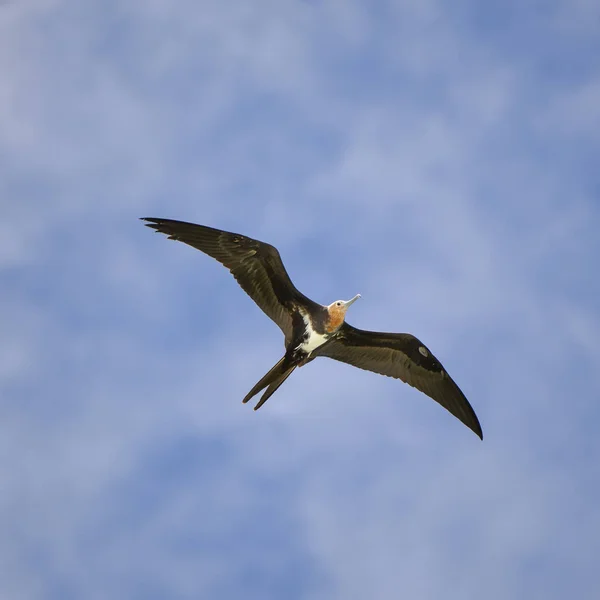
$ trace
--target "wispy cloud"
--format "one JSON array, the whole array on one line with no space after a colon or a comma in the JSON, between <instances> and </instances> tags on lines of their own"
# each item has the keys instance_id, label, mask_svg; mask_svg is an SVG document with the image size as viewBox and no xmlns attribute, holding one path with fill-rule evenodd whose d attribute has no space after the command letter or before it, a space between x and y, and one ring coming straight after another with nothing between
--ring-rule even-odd
<instances>
[{"instance_id":1,"label":"wispy cloud","mask_svg":"<svg viewBox=\"0 0 600 600\"><path fill-rule=\"evenodd\" d=\"M4 213L0 223L0 457L0 595L4 598L313 598L531 598L595 597L600 591L594 560L600 553L600 517L596 468L600 352L596 258L598 254L598 47L595 3L555 1L542 15L525 5L467 3L452 9L438 2L386 2L367 7L355 2L165 2L91 3L34 0L0 6L0 196ZM189 248L150 233L136 218L152 215L186 219L247 234L277 245L297 286L319 302L363 293L348 319L360 328L414 332L434 350L471 400L485 428L483 445L441 408L406 385L330 361L316 361L295 374L258 414L238 401L283 352L281 336L221 266Z\"/></svg>"}]
</instances>

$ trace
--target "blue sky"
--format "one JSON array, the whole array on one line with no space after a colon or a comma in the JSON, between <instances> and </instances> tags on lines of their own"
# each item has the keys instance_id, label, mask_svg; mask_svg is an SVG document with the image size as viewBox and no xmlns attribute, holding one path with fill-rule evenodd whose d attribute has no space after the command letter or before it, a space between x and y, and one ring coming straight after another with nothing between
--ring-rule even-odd
<instances>
[{"instance_id":1,"label":"blue sky","mask_svg":"<svg viewBox=\"0 0 600 600\"><path fill-rule=\"evenodd\" d=\"M596 598L600 596L600 441L600 333L598 267L600 252L600 8L589 0L532 3L417 0L363 3L351 0L222 2L28 0L0 6L0 406L0 598L7 599L340 599ZM277 245L296 286L322 304L362 293L347 319L359 328L413 332L433 350L470 399L484 427L484 443L433 402L402 383L324 359L296 372L258 413L240 402L248 390L282 356L282 336L220 265L200 253L150 232L137 219L142 216L180 218L242 233Z\"/></svg>"}]
</instances>

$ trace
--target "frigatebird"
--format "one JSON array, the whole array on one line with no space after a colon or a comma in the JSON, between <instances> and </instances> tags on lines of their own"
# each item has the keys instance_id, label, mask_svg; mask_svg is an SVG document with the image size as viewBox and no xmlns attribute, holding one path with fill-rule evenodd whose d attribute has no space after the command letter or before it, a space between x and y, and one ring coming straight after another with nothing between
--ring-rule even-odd
<instances>
[{"instance_id":1,"label":"frigatebird","mask_svg":"<svg viewBox=\"0 0 600 600\"><path fill-rule=\"evenodd\" d=\"M356 328L345 322L346 311L359 298L360 293L349 300L338 300L326 306L313 301L296 289L287 272L277 249L271 245L242 235L186 222L157 218L143 218L148 227L193 247L209 255L228 268L241 287L282 331L285 337L285 354L248 393L242 401L246 402L265 389L254 410L258 410L295 370L320 356L328 357L370 371L402 380L429 396L461 421L483 440L482 430L475 412L462 392L438 360L420 340L408 333L388 333L367 331Z\"/></svg>"}]
</instances>

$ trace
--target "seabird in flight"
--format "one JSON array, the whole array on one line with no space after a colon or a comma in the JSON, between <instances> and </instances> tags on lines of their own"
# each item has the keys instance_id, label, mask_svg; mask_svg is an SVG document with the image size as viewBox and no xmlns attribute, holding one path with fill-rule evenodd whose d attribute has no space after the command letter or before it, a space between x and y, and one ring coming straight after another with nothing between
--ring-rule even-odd
<instances>
[{"instance_id":1,"label":"seabird in flight","mask_svg":"<svg viewBox=\"0 0 600 600\"><path fill-rule=\"evenodd\" d=\"M209 255L228 268L242 288L266 314L279 326L285 337L285 355L245 396L244 403L264 390L254 409L260 408L297 367L303 366L318 356L325 356L357 367L401 380L429 396L461 421L483 440L482 430L476 414L464 395L438 360L424 344L411 334L374 332L358 329L344 321L348 308L360 297L360 293L349 300L337 300L325 307L303 295L293 284L276 248L266 243L238 234L186 222L156 218L144 218L148 227L193 247Z\"/></svg>"}]
</instances>

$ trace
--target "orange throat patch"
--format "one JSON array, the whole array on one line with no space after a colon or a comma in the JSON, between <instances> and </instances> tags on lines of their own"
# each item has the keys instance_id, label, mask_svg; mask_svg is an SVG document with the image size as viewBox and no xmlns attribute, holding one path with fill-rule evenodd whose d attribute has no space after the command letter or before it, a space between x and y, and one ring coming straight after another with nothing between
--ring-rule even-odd
<instances>
[{"instance_id":1,"label":"orange throat patch","mask_svg":"<svg viewBox=\"0 0 600 600\"><path fill-rule=\"evenodd\" d=\"M333 333L343 324L345 317L346 310L345 307L338 307L334 306L329 308L328 307L329 319L326 325L325 329L327 333Z\"/></svg>"}]
</instances>

